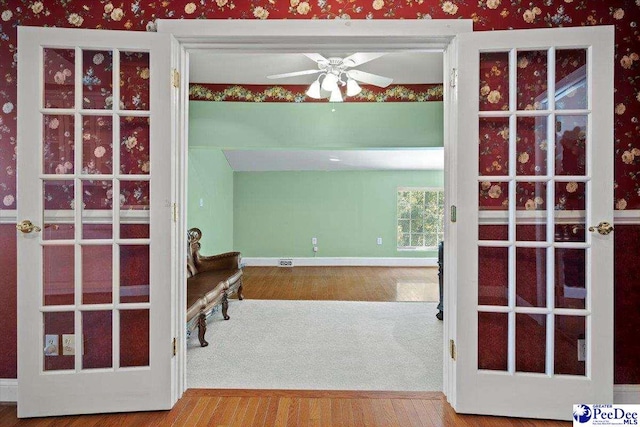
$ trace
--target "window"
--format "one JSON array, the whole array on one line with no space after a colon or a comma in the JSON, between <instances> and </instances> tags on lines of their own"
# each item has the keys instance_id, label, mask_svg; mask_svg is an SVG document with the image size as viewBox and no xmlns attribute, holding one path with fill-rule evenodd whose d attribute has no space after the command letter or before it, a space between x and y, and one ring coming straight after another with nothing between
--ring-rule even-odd
<instances>
[{"instance_id":1,"label":"window","mask_svg":"<svg viewBox=\"0 0 640 427\"><path fill-rule=\"evenodd\" d=\"M397 248L401 250L436 250L439 241L443 240L444 232L444 190L439 188L399 188L397 194Z\"/></svg>"}]
</instances>

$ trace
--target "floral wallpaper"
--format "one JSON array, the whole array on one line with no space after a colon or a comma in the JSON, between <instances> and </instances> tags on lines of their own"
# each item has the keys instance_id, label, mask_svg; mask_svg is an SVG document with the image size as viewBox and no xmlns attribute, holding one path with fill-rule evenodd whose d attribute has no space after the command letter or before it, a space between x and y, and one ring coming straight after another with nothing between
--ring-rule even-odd
<instances>
[{"instance_id":1,"label":"floral wallpaper","mask_svg":"<svg viewBox=\"0 0 640 427\"><path fill-rule=\"evenodd\" d=\"M475 31L570 26L616 25L615 82L615 209L640 209L640 143L636 136L640 131L638 120L640 109L640 32L638 28L640 0L591 1L587 0L307 0L196 0L103 0L87 2L72 0L0 0L0 209L16 209L16 70L17 50L16 29L17 25L150 31L155 31L155 19L453 19L460 18L473 19ZM109 52L87 51L83 54L83 107L103 109L113 103L112 90L109 84L112 59ZM58 49L45 51L46 74L45 81L47 106L69 106L75 68L68 66L75 61L73 50ZM122 54L120 67L123 79L121 105L130 109L145 110L149 102L147 58L144 53L131 52ZM74 167L71 163L74 147L68 143L67 130L75 126L71 118L47 116L43 123L50 147L44 154L45 168L51 173L71 173ZM528 80L517 99L519 107L535 109L544 108L545 75L543 51L522 52L518 57L518 75ZM149 169L148 125L131 117L124 124L121 168L124 173L146 174ZM499 54L487 54L479 99L487 109L502 110L508 97L505 76L506 60ZM542 123L522 123L518 152L518 170L524 173L544 173L540 160L546 142L542 136ZM251 98L299 100L301 94L276 88L248 91L239 87L214 88L198 85L192 88L192 97L237 100ZM497 121L485 124L498 132L481 137L481 171L492 176L508 166L502 140L504 133ZM90 123L82 123L88 128L86 146L93 148L93 155L83 157L83 172L94 173L110 170L111 147L101 142L101 131ZM579 69L584 60L579 51L567 51L557 57L556 71L559 80ZM414 89L393 87L387 92L367 91L363 97L379 100L404 100L422 95ZM523 208L542 205L536 202L537 192L523 189L517 204ZM578 152L567 152L568 165L579 168L583 152L579 147ZM562 138L584 139L578 126L564 130ZM581 93L573 93L572 98L555 102L579 102ZM489 186L490 198L498 194L496 183ZM572 193L568 192L564 207L570 206ZM498 196L494 202L499 206L505 201Z\"/></svg>"},{"instance_id":2,"label":"floral wallpaper","mask_svg":"<svg viewBox=\"0 0 640 427\"><path fill-rule=\"evenodd\" d=\"M309 85L285 85L281 86L259 85L234 85L191 83L189 89L190 100L210 101L243 102L327 102L326 98L321 100L308 97L305 93ZM384 88L363 85L362 90L358 95L352 97L344 96L344 102L420 102L443 101L443 88L441 84L414 84L412 85L394 85Z\"/></svg>"}]
</instances>

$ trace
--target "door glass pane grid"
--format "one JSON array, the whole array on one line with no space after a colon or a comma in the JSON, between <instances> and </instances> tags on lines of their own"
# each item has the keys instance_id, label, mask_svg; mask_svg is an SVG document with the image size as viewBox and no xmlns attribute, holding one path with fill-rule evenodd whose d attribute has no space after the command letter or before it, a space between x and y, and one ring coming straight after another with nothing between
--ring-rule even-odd
<instances>
[{"instance_id":1,"label":"door glass pane grid","mask_svg":"<svg viewBox=\"0 0 640 427\"><path fill-rule=\"evenodd\" d=\"M120 109L120 88L119 51L113 51L113 68L111 76L113 102L105 101L104 109L92 109L83 97L85 81L83 60L106 52L92 52L92 56L84 55L81 48L63 50L45 49L42 70L46 73L47 54L58 61L53 65L62 69L50 71L51 77L42 88L41 120L46 129L42 128L41 147L45 145L44 132L54 129L64 138L71 140L75 149L70 151L70 158L61 163L42 170L41 180L43 192L57 181L68 183L69 192L58 192L52 196L57 200L43 200L46 210L65 205L70 214L64 215L69 224L69 230L64 236L71 252L71 262L58 267L70 269L69 298L63 306L57 301L52 303L45 294L46 289L41 289L43 349L45 359L41 365L44 371L71 369L76 372L83 369L118 369L121 358L119 346L121 332L119 310L115 309L120 303L119 226L120 164L120 122L122 116L148 117L148 94L145 109L129 112ZM86 196L82 186L90 181L81 178L91 178L111 187L107 190L112 199L109 207L113 234L88 242L83 235L83 203ZM88 256L83 259L83 248L85 253L105 245L112 245L111 295L113 300L109 302L104 298L82 300L88 293L83 290L83 279L88 278L86 269L91 268ZM112 155L113 165L89 171L88 157L82 150L92 149L96 153L96 147L83 147L84 125L83 118L90 122L112 120L111 152L99 153ZM92 320L98 318L103 323L100 328L104 342L98 342L102 337L86 337L82 330L92 331ZM54 251L58 237L42 235L41 242L43 250ZM61 134L59 117L54 114L64 114L72 119L69 123L68 135ZM102 354L98 360L93 355L98 347L101 353L107 348L111 349L111 361L107 362ZM148 188L149 176L129 176L135 178ZM148 303L138 303L131 307L146 310L148 318ZM66 319L62 329L58 328L52 319ZM52 220L46 218L43 208L41 224L47 225ZM139 360L126 363L138 366L142 365ZM87 354L84 347L88 343L92 346ZM49 333L58 329L64 332L59 334ZM55 356L61 358L59 362L54 361ZM44 167L47 159L41 158ZM135 97L129 101L134 106Z\"/></svg>"},{"instance_id":2,"label":"door glass pane grid","mask_svg":"<svg viewBox=\"0 0 640 427\"><path fill-rule=\"evenodd\" d=\"M508 264L508 305L504 306L483 305L478 307L479 315L479 328L486 330L489 317L482 315L492 313L505 313L504 326L509 327L506 336L506 365L492 365L480 360L488 352L479 345L479 369L504 370L512 374L519 372L535 372L550 376L558 374L571 374L584 375L590 367L582 368L566 361L575 358L574 350L569 357L560 351L568 344L556 343L560 333L557 329L556 318L564 319L564 324L580 323L579 318L584 320L585 326L576 333L572 328L570 332L584 337L588 318L587 310L575 310L576 306L556 309L555 288L557 250L566 253L582 250L587 260L590 251L586 244L556 243L556 191L557 185L569 186L572 191L578 188L586 193L590 183L585 168L574 168L578 173L554 176L556 155L555 66L555 49L550 47L546 66L547 92L542 104L548 106L548 111L527 115L530 117L545 117L546 131L546 156L534 173L517 176L516 168L520 159L516 149L516 119L528 116L515 110L515 99L518 94L515 77L515 50L510 52L509 83L509 148L509 176L491 177L491 179L508 181L510 201L508 210L509 214L506 218L509 238L497 246L508 250L509 257ZM532 250L543 264L533 272L540 271L543 275L537 279L539 294L533 307L526 301L520 301L516 294L516 250ZM537 242L531 242L516 235L516 211L526 212L539 209L539 214L533 216L533 224L547 224ZM537 353L545 358L541 361L528 360L515 348L517 339L522 351L527 351L521 327L535 332L537 344L544 343L546 350ZM539 204L522 206L514 198L524 185L535 186L535 199L546 196L546 200L541 199ZM578 116L568 118L574 122L581 120L580 116L584 116L584 124L590 119L589 112L562 111L559 116ZM502 116L501 112L485 112L479 114L479 119ZM584 152L583 165L587 165L591 146L587 143ZM500 242L484 241L479 248L486 251L492 244ZM481 187L483 182L488 183L486 174L478 178ZM589 141L588 133L582 138ZM591 264L585 263L587 271ZM585 308L590 306L588 298ZM518 370L516 364L523 368ZM485 299L490 304L495 303ZM585 277L589 277L586 270Z\"/></svg>"}]
</instances>

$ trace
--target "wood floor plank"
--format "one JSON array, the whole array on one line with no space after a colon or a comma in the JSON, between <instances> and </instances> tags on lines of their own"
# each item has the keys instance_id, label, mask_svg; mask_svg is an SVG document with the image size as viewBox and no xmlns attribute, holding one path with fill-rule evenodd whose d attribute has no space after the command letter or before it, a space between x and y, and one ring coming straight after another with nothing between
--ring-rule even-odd
<instances>
[{"instance_id":1,"label":"wood floor plank","mask_svg":"<svg viewBox=\"0 0 640 427\"><path fill-rule=\"evenodd\" d=\"M310 417L310 398L301 398L300 401L298 425L302 427L305 427L309 425Z\"/></svg>"},{"instance_id":2,"label":"wood floor plank","mask_svg":"<svg viewBox=\"0 0 640 427\"><path fill-rule=\"evenodd\" d=\"M334 300L359 301L438 301L438 285L437 268L433 267L296 267L290 268L268 267L245 267L243 278L244 296L249 299L286 300Z\"/></svg>"},{"instance_id":3,"label":"wood floor plank","mask_svg":"<svg viewBox=\"0 0 640 427\"><path fill-rule=\"evenodd\" d=\"M264 427L273 427L275 424L277 413L280 397L272 397L269 402L267 409L264 423Z\"/></svg>"},{"instance_id":4,"label":"wood floor plank","mask_svg":"<svg viewBox=\"0 0 640 427\"><path fill-rule=\"evenodd\" d=\"M444 426L443 422L438 415L437 418L433 416L424 404L422 399L412 399L411 402L418 417L418 418L424 427L439 427Z\"/></svg>"},{"instance_id":5,"label":"wood floor plank","mask_svg":"<svg viewBox=\"0 0 640 427\"><path fill-rule=\"evenodd\" d=\"M193 410L197 404L200 398L194 397L189 399L186 404L184 408L182 409L181 413L173 423L174 426L182 426L186 424Z\"/></svg>"},{"instance_id":6,"label":"wood floor plank","mask_svg":"<svg viewBox=\"0 0 640 427\"><path fill-rule=\"evenodd\" d=\"M270 401L273 398L266 396L268 397L260 397L256 411L256 415L254 419L252 426L259 427L263 427L265 423L265 420Z\"/></svg>"},{"instance_id":7,"label":"wood floor plank","mask_svg":"<svg viewBox=\"0 0 640 427\"><path fill-rule=\"evenodd\" d=\"M207 406L212 400L216 398L203 397L199 397L197 401L189 416L186 421L183 425L191 427L196 425L202 416Z\"/></svg>"},{"instance_id":8,"label":"wood floor plank","mask_svg":"<svg viewBox=\"0 0 640 427\"><path fill-rule=\"evenodd\" d=\"M206 427L212 414L213 414L220 403L222 399L221 397L214 397L204 396L200 398L205 402L205 408L199 418L196 420L194 425L197 427Z\"/></svg>"},{"instance_id":9,"label":"wood floor plank","mask_svg":"<svg viewBox=\"0 0 640 427\"><path fill-rule=\"evenodd\" d=\"M249 397L247 403L246 408L242 416L243 417L236 417L232 426L236 427L249 426L254 425L255 420L259 402L260 398L256 397Z\"/></svg>"},{"instance_id":10,"label":"wood floor plank","mask_svg":"<svg viewBox=\"0 0 640 427\"><path fill-rule=\"evenodd\" d=\"M215 395L191 390L169 411L89 415L27 419L17 419L16 405L0 405L0 426L14 427L115 426L121 427L166 426L249 426L254 427L289 426L374 427L378 426L431 427L441 426L450 427L550 427L571 426L568 422L456 414L440 393L438 399L409 398L379 394L368 397L313 394L302 393L296 396L294 391L284 394L271 391L265 394L262 390L243 390L235 395Z\"/></svg>"},{"instance_id":11,"label":"wood floor plank","mask_svg":"<svg viewBox=\"0 0 640 427\"><path fill-rule=\"evenodd\" d=\"M292 398L290 403L289 408L288 416L286 426L291 427L295 427L299 425L300 398Z\"/></svg>"},{"instance_id":12,"label":"wood floor plank","mask_svg":"<svg viewBox=\"0 0 640 427\"><path fill-rule=\"evenodd\" d=\"M331 399L326 397L319 399L320 417L320 425L323 427L332 427L331 420L331 412L332 414L331 405Z\"/></svg>"},{"instance_id":13,"label":"wood floor plank","mask_svg":"<svg viewBox=\"0 0 640 427\"><path fill-rule=\"evenodd\" d=\"M274 422L275 427L286 427L289 414L289 409L291 402L291 398L287 397L282 397L284 398L279 398L276 416L275 423Z\"/></svg>"},{"instance_id":14,"label":"wood floor plank","mask_svg":"<svg viewBox=\"0 0 640 427\"><path fill-rule=\"evenodd\" d=\"M320 402L319 398L312 398L309 402L309 419L308 426L320 426L321 415L320 406Z\"/></svg>"}]
</instances>

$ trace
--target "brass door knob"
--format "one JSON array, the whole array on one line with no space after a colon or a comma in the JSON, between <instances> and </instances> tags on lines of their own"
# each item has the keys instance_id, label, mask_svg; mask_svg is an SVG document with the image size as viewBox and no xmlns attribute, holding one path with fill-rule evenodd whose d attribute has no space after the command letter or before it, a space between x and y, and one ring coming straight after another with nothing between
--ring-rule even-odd
<instances>
[{"instance_id":1,"label":"brass door knob","mask_svg":"<svg viewBox=\"0 0 640 427\"><path fill-rule=\"evenodd\" d=\"M596 226L592 226L587 229L591 232L597 232L602 235L607 235L611 233L614 229L614 228L610 223L606 222L601 222Z\"/></svg>"},{"instance_id":2,"label":"brass door knob","mask_svg":"<svg viewBox=\"0 0 640 427\"><path fill-rule=\"evenodd\" d=\"M35 231L36 232L40 232L41 228L35 225L29 220L23 220L16 225L16 229L21 232L27 234Z\"/></svg>"}]
</instances>

